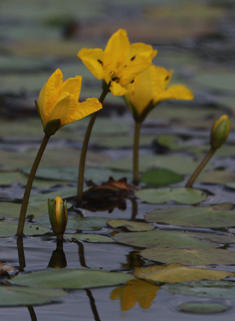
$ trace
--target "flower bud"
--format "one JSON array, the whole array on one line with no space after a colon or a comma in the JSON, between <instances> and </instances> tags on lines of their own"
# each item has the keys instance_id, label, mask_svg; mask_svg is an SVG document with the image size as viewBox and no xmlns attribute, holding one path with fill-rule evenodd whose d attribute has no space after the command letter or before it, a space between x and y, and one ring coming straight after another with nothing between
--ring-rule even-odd
<instances>
[{"instance_id":1,"label":"flower bud","mask_svg":"<svg viewBox=\"0 0 235 321\"><path fill-rule=\"evenodd\" d=\"M229 119L227 115L222 115L213 125L211 131L211 138L210 142L211 146L213 149L217 149L221 147L226 140L228 136L230 127L230 124Z\"/></svg>"},{"instance_id":2,"label":"flower bud","mask_svg":"<svg viewBox=\"0 0 235 321\"><path fill-rule=\"evenodd\" d=\"M58 196L53 200L48 199L48 208L50 221L53 231L57 236L59 238L63 238L63 235L65 231L68 219L67 210L67 204L65 200L64 203L60 196Z\"/></svg>"}]
</instances>

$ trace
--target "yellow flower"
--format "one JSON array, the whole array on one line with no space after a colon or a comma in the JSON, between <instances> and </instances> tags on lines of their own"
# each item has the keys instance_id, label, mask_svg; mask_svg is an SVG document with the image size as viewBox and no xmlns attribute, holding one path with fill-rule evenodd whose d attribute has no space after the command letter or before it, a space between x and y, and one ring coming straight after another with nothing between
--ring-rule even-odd
<instances>
[{"instance_id":1,"label":"yellow flower","mask_svg":"<svg viewBox=\"0 0 235 321\"><path fill-rule=\"evenodd\" d=\"M136 76L152 64L152 60L157 53L157 50L153 50L151 45L147 45L143 43L137 43L130 45L129 39L125 30L121 29L112 35L108 42L104 51L101 49L90 49L84 48L78 52L78 56L95 77L96 77L100 80L104 80L109 87L114 96L119 96L124 95L128 92L126 86L135 79Z\"/></svg>"},{"instance_id":2,"label":"yellow flower","mask_svg":"<svg viewBox=\"0 0 235 321\"><path fill-rule=\"evenodd\" d=\"M48 199L48 209L50 222L54 233L60 238L62 238L65 231L68 219L67 209L67 205L66 200L64 203L60 196L57 196L56 198L52 200Z\"/></svg>"},{"instance_id":3,"label":"yellow flower","mask_svg":"<svg viewBox=\"0 0 235 321\"><path fill-rule=\"evenodd\" d=\"M229 133L230 127L230 122L228 116L225 114L224 113L213 125L211 131L211 135L210 139L211 143L211 147L214 149L218 149L219 148L223 145L227 138Z\"/></svg>"},{"instance_id":4,"label":"yellow flower","mask_svg":"<svg viewBox=\"0 0 235 321\"><path fill-rule=\"evenodd\" d=\"M38 103L36 103L37 108L41 118L45 133L49 135L53 135L59 128L65 125L76 121L92 113L97 111L103 107L96 98L90 98L83 102L78 102L79 97L81 89L82 77L77 75L75 78L70 78L63 82L63 75L60 69L57 69L50 77L42 89L39 95Z\"/></svg>"},{"instance_id":5,"label":"yellow flower","mask_svg":"<svg viewBox=\"0 0 235 321\"><path fill-rule=\"evenodd\" d=\"M156 296L156 292L161 288L153 283L152 283L138 279L135 279L128 282L127 283L127 284L120 287L114 289L111 294L110 297L111 300L118 300L119 298L121 305L121 311L125 311L129 310L133 307L135 306L136 302L139 302L138 303L141 308L146 309L150 308L151 304L153 300Z\"/></svg>"},{"instance_id":6,"label":"yellow flower","mask_svg":"<svg viewBox=\"0 0 235 321\"><path fill-rule=\"evenodd\" d=\"M186 87L182 85L173 85L167 88L172 75L172 71L168 72L164 67L157 66L152 65L136 77L134 83L130 85L131 89L129 94L125 95L125 99L127 103L133 114L134 119L138 122L142 122L150 111L154 108L156 104L163 100L170 99L174 99L189 100L193 99L193 93Z\"/></svg>"}]
</instances>

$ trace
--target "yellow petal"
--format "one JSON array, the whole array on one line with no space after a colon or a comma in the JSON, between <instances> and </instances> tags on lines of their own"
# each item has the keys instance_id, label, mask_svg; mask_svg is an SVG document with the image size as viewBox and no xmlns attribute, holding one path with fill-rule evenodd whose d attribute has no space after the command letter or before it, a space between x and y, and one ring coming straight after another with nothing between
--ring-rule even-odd
<instances>
[{"instance_id":1,"label":"yellow petal","mask_svg":"<svg viewBox=\"0 0 235 321\"><path fill-rule=\"evenodd\" d=\"M182 85L172 85L165 91L164 91L157 96L155 100L154 98L154 102L156 102L168 99L172 99L187 100L192 100L194 97L192 92L186 87Z\"/></svg>"},{"instance_id":2,"label":"yellow petal","mask_svg":"<svg viewBox=\"0 0 235 321\"><path fill-rule=\"evenodd\" d=\"M127 88L124 87L120 84L113 81L112 83L111 81L110 90L114 96L122 96L127 94L128 92Z\"/></svg>"},{"instance_id":3,"label":"yellow petal","mask_svg":"<svg viewBox=\"0 0 235 321\"><path fill-rule=\"evenodd\" d=\"M55 119L60 119L61 123L61 127L62 126L65 124L65 120L69 111L70 106L71 102L71 95L70 97L69 93L63 93L58 101L53 107L50 113L47 118L47 122L48 122Z\"/></svg>"},{"instance_id":4,"label":"yellow petal","mask_svg":"<svg viewBox=\"0 0 235 321\"><path fill-rule=\"evenodd\" d=\"M140 55L151 58L152 59L155 57L158 51L153 49L151 45L149 45L142 43L135 43L130 45L130 54L129 58L131 58L137 55Z\"/></svg>"},{"instance_id":5,"label":"yellow petal","mask_svg":"<svg viewBox=\"0 0 235 321\"><path fill-rule=\"evenodd\" d=\"M103 64L103 50L98 48L96 49L90 49L84 48L79 51L78 56L83 62L85 66L89 69L94 76L99 79L99 80L104 79Z\"/></svg>"},{"instance_id":6,"label":"yellow petal","mask_svg":"<svg viewBox=\"0 0 235 321\"><path fill-rule=\"evenodd\" d=\"M67 114L66 118L63 124L62 125L68 124L69 123L74 122L87 116L101 109L102 108L102 104L95 98L88 98L86 101L79 103L72 99L70 101L69 110Z\"/></svg>"},{"instance_id":7,"label":"yellow petal","mask_svg":"<svg viewBox=\"0 0 235 321\"><path fill-rule=\"evenodd\" d=\"M172 73L172 69L171 71L167 71L164 67L156 66L151 66L150 69L151 77L153 84L154 92L154 96L157 97L158 93L160 93L164 91L169 83L171 78Z\"/></svg>"},{"instance_id":8,"label":"yellow petal","mask_svg":"<svg viewBox=\"0 0 235 321\"><path fill-rule=\"evenodd\" d=\"M40 115L43 125L44 127L46 123L46 122L44 106L45 98L46 87L47 83L45 83L41 91L40 92L38 100L38 104Z\"/></svg>"},{"instance_id":9,"label":"yellow petal","mask_svg":"<svg viewBox=\"0 0 235 321\"><path fill-rule=\"evenodd\" d=\"M74 78L70 78L65 81L62 85L60 89L61 92L66 92L74 96L74 98L78 100L79 98L80 93L81 89L82 80L82 76L77 76Z\"/></svg>"},{"instance_id":10,"label":"yellow petal","mask_svg":"<svg viewBox=\"0 0 235 321\"><path fill-rule=\"evenodd\" d=\"M103 59L103 63L104 69L106 69L108 73L115 72L120 65L127 56L128 56L130 48L130 43L125 30L121 29L112 35L108 42L104 51Z\"/></svg>"}]
</instances>

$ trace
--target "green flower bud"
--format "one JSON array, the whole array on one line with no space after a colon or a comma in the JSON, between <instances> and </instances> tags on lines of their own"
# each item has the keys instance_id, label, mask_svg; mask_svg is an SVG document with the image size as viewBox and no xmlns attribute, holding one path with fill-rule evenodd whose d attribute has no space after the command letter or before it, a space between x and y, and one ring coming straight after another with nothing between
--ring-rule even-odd
<instances>
[{"instance_id":1,"label":"green flower bud","mask_svg":"<svg viewBox=\"0 0 235 321\"><path fill-rule=\"evenodd\" d=\"M65 231L68 219L67 208L67 204L65 200L64 203L60 196L58 196L53 200L48 199L48 209L50 221L53 231L57 236L59 238L63 238L63 235Z\"/></svg>"},{"instance_id":2,"label":"green flower bud","mask_svg":"<svg viewBox=\"0 0 235 321\"><path fill-rule=\"evenodd\" d=\"M229 119L227 115L222 115L213 125L211 131L211 137L210 142L211 146L213 149L217 149L221 147L223 145L227 138L229 133L230 127L230 123Z\"/></svg>"}]
</instances>

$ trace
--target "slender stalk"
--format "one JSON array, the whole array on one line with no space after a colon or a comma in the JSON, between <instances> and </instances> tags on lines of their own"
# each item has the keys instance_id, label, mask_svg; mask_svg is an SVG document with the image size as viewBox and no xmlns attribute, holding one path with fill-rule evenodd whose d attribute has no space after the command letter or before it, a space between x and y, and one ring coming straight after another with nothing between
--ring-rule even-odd
<instances>
[{"instance_id":1,"label":"slender stalk","mask_svg":"<svg viewBox=\"0 0 235 321\"><path fill-rule=\"evenodd\" d=\"M133 181L135 185L138 185L139 181L139 146L140 134L142 122L139 122L135 121L135 127L134 138L133 155Z\"/></svg>"},{"instance_id":2,"label":"slender stalk","mask_svg":"<svg viewBox=\"0 0 235 321\"><path fill-rule=\"evenodd\" d=\"M50 137L51 136L45 135L43 139L40 147L37 154L30 172L26 186L21 208L18 225L17 232L18 239L23 237L23 232L24 228L25 220L28 204L29 199L32 186L35 175L39 164Z\"/></svg>"},{"instance_id":3,"label":"slender stalk","mask_svg":"<svg viewBox=\"0 0 235 321\"><path fill-rule=\"evenodd\" d=\"M192 187L192 186L196 179L208 162L211 158L215 152L216 150L215 148L211 148L207 155L206 155L202 161L191 176L188 181L185 187Z\"/></svg>"},{"instance_id":4,"label":"slender stalk","mask_svg":"<svg viewBox=\"0 0 235 321\"><path fill-rule=\"evenodd\" d=\"M89 142L92 129L96 119L97 115L98 112L96 112L91 115L91 118L86 131L84 139L80 157L79 169L78 176L77 196L77 199L78 203L81 202L83 193L84 176L85 168L86 156ZM108 87L105 87L102 92L100 97L99 100L100 103L104 103L103 102L106 96L109 91Z\"/></svg>"}]
</instances>

